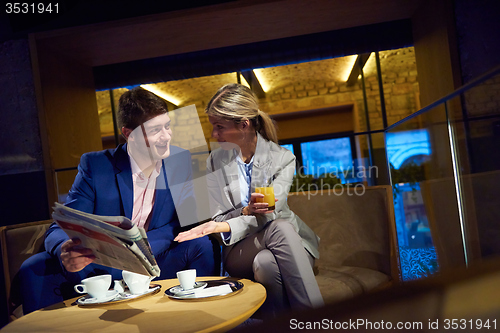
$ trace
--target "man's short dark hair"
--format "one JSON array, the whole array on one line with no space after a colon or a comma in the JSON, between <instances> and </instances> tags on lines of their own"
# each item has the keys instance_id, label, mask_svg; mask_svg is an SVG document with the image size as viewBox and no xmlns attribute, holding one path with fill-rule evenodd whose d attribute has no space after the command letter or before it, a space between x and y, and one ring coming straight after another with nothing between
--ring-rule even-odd
<instances>
[{"instance_id":1,"label":"man's short dark hair","mask_svg":"<svg viewBox=\"0 0 500 333\"><path fill-rule=\"evenodd\" d=\"M136 87L123 93L119 100L119 106L117 118L119 126L128 128L132 130L149 120L168 111L168 106L165 100L151 92L140 87Z\"/></svg>"}]
</instances>

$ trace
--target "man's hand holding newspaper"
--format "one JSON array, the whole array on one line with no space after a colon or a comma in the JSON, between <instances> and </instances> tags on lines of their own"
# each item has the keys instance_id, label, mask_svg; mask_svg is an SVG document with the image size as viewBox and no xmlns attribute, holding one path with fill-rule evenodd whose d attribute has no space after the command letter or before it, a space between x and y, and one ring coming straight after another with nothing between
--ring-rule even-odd
<instances>
[{"instance_id":1,"label":"man's hand holding newspaper","mask_svg":"<svg viewBox=\"0 0 500 333\"><path fill-rule=\"evenodd\" d=\"M145 230L134 225L128 218L121 216L100 216L79 211L57 203L56 202L52 216L55 222L64 230L71 240L63 244L62 262L66 260L70 269L77 271L91 262L101 265L134 272L155 277L160 275L160 271L150 247ZM92 253L87 253L90 248ZM80 243L75 240L79 239Z\"/></svg>"}]
</instances>

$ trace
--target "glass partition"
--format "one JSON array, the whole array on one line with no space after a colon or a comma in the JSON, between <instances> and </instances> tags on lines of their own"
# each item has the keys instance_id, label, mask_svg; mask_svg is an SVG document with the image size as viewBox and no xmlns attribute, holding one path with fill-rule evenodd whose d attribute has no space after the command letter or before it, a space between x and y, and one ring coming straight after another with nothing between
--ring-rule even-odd
<instances>
[{"instance_id":1,"label":"glass partition","mask_svg":"<svg viewBox=\"0 0 500 333\"><path fill-rule=\"evenodd\" d=\"M55 178L57 194L57 198L59 203L64 203L73 183L78 172L77 168L75 167L73 168L61 169L55 170Z\"/></svg>"},{"instance_id":2,"label":"glass partition","mask_svg":"<svg viewBox=\"0 0 500 333\"><path fill-rule=\"evenodd\" d=\"M385 132L386 152L394 194L395 212L402 280L410 280L428 276L445 269L468 265L481 258L500 254L500 207L498 203L500 176L499 148L500 144L500 100L497 95L500 90L500 70L496 69L440 101L389 127Z\"/></svg>"},{"instance_id":3,"label":"glass partition","mask_svg":"<svg viewBox=\"0 0 500 333\"><path fill-rule=\"evenodd\" d=\"M450 133L453 144L453 153L456 161L455 170L457 193L459 199L466 258L469 263L488 257L500 255L500 207L497 202L500 194L500 73L497 73L447 102L447 107L449 111Z\"/></svg>"},{"instance_id":4,"label":"glass partition","mask_svg":"<svg viewBox=\"0 0 500 333\"><path fill-rule=\"evenodd\" d=\"M439 189L447 188L447 192L453 193L453 182L445 184L439 184L438 179L447 179L453 181L449 141L447 137L446 110L442 104L428 112L396 126L386 132L387 157L389 166L394 198L396 226L401 266L401 276L403 280L410 280L432 274L438 270L436 249L438 236L430 232L438 228L434 225L439 222L432 217L436 209L434 205L436 194L432 191ZM450 207L456 207L456 197L447 195ZM459 252L456 257L461 257Z\"/></svg>"},{"instance_id":5,"label":"glass partition","mask_svg":"<svg viewBox=\"0 0 500 333\"><path fill-rule=\"evenodd\" d=\"M294 152L294 147L299 147L299 153L295 152L298 166L296 170L295 178L292 185L291 192L330 189L334 187L386 185L390 184L385 153L384 132L376 132L372 133L357 133L339 138L301 142L297 145L281 145Z\"/></svg>"}]
</instances>

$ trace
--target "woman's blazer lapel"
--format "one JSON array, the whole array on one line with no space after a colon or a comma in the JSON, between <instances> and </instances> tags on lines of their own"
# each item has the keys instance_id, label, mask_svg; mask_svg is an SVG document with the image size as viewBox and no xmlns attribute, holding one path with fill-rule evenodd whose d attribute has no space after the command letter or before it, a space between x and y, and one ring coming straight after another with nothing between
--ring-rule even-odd
<instances>
[{"instance_id":1,"label":"woman's blazer lapel","mask_svg":"<svg viewBox=\"0 0 500 333\"><path fill-rule=\"evenodd\" d=\"M227 199L230 204L235 208L239 208L241 205L241 199L239 181L239 175L238 166L236 161L236 157L233 150L231 150L226 152L221 160L221 165L222 179L218 180L223 183L220 184Z\"/></svg>"},{"instance_id":2,"label":"woman's blazer lapel","mask_svg":"<svg viewBox=\"0 0 500 333\"><path fill-rule=\"evenodd\" d=\"M264 138L257 132L257 141L256 150L254 156L254 161L252 170L251 191L252 193L255 192L255 188L261 186L264 179L269 179L272 175L272 158L268 144Z\"/></svg>"}]
</instances>

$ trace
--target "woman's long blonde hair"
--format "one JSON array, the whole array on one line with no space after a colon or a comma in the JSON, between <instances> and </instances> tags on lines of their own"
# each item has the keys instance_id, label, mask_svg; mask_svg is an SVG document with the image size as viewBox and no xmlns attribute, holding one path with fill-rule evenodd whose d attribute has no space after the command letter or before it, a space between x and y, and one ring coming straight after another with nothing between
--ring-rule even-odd
<instances>
[{"instance_id":1,"label":"woman's long blonde hair","mask_svg":"<svg viewBox=\"0 0 500 333\"><path fill-rule=\"evenodd\" d=\"M221 117L239 123L248 119L257 132L259 132L266 140L278 143L275 124L266 112L259 110L258 99L254 93L250 89L243 85L233 83L225 85L218 90L216 94L212 97L205 110L206 114L213 116Z\"/></svg>"}]
</instances>

